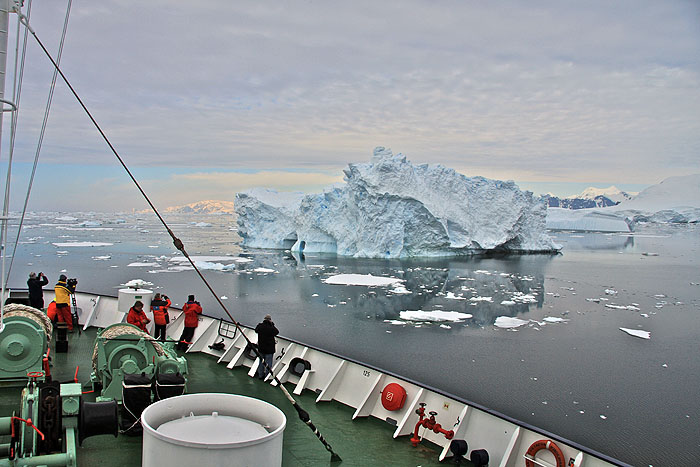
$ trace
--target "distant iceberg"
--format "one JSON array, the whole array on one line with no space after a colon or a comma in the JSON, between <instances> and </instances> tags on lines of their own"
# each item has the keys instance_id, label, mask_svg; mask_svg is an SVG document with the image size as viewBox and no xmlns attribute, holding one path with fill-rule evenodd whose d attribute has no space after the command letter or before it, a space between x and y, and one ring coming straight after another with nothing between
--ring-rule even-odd
<instances>
[{"instance_id":1,"label":"distant iceberg","mask_svg":"<svg viewBox=\"0 0 700 467\"><path fill-rule=\"evenodd\" d=\"M612 212L603 212L603 209L583 209L575 210L563 208L554 208L550 207L547 211L546 228L554 230L569 230L599 232L630 232L630 227L624 218Z\"/></svg>"},{"instance_id":2,"label":"distant iceberg","mask_svg":"<svg viewBox=\"0 0 700 467\"><path fill-rule=\"evenodd\" d=\"M550 207L547 212L546 225L548 229L609 232L627 232L633 230L636 223L644 222L655 223L670 223L679 224L700 222L700 173L683 176L669 177L658 184L650 186L631 199L622 201L618 205L610 207L574 210Z\"/></svg>"},{"instance_id":3,"label":"distant iceberg","mask_svg":"<svg viewBox=\"0 0 700 467\"><path fill-rule=\"evenodd\" d=\"M412 165L402 154L394 155L388 149L377 147L369 164L350 164L345 171L345 184L338 184L328 188L321 194L279 193L273 190L255 189L237 194L234 205L238 216L239 233L245 246L257 248L279 248L308 253L334 253L342 256L383 258L464 255L494 251L518 253L551 252L560 249L545 232L546 206L529 192L523 192L511 181L506 182L477 177L467 177L441 165Z\"/></svg>"}]
</instances>

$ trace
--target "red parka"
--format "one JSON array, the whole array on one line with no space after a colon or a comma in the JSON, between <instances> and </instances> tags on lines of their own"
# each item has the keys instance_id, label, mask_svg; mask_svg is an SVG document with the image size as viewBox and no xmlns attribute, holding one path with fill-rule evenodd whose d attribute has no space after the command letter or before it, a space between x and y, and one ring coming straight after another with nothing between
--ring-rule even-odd
<instances>
[{"instance_id":1,"label":"red parka","mask_svg":"<svg viewBox=\"0 0 700 467\"><path fill-rule=\"evenodd\" d=\"M165 325L169 323L166 320L166 316L169 308L171 304L171 299L164 299L166 300L153 301L151 305L151 311L153 312L154 320L155 325Z\"/></svg>"},{"instance_id":2,"label":"red parka","mask_svg":"<svg viewBox=\"0 0 700 467\"><path fill-rule=\"evenodd\" d=\"M131 307L128 313L127 319L127 323L133 324L138 327L145 332L148 333L146 326L150 321L143 310L139 311L132 307Z\"/></svg>"},{"instance_id":3,"label":"red parka","mask_svg":"<svg viewBox=\"0 0 700 467\"><path fill-rule=\"evenodd\" d=\"M182 309L185 314L184 326L193 328L198 326L198 315L202 313L202 308L198 302L194 301L195 302L188 301L183 307Z\"/></svg>"}]
</instances>

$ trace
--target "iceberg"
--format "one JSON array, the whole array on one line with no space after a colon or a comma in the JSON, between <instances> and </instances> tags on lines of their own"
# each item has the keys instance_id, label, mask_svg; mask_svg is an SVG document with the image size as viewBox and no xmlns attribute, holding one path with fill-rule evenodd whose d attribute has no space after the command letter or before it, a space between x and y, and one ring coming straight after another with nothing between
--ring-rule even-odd
<instances>
[{"instance_id":1,"label":"iceberg","mask_svg":"<svg viewBox=\"0 0 700 467\"><path fill-rule=\"evenodd\" d=\"M378 147L369 163L351 164L344 170L344 184L337 184L327 188L321 194L281 193L267 189L252 189L236 195L235 207L242 244L246 247L288 249L301 253L333 253L341 256L383 258L466 255L497 251L516 253L554 252L560 249L545 232L546 205L529 192L522 192L512 180L506 182L478 177L467 177L441 165L414 165L401 154L394 155L389 149Z\"/></svg>"}]
</instances>

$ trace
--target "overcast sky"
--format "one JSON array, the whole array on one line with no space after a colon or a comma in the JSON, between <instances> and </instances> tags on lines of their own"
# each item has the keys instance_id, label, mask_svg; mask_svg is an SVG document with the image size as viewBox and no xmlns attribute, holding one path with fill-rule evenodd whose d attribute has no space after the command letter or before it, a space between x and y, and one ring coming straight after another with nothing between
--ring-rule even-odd
<instances>
[{"instance_id":1,"label":"overcast sky","mask_svg":"<svg viewBox=\"0 0 700 467\"><path fill-rule=\"evenodd\" d=\"M368 162L374 146L386 146L415 163L440 163L467 175L516 181L522 188L568 196L590 186L637 190L670 176L700 172L700 4L697 0L569 1L377 1L231 2L74 0L61 67L159 208L204 199L232 200L236 192L254 185L309 192L342 180L342 169L350 162ZM58 83L29 209L119 210L145 207L128 179L62 82ZM28 171L33 160L53 69L30 37L15 152L14 205L23 202ZM56 55L67 1L35 2L30 21L43 43ZM12 41L6 97L11 98L15 47ZM1 140L5 148L10 137L7 112ZM65 199L57 196L53 181L60 181ZM0 161L5 172L7 151Z\"/></svg>"}]
</instances>

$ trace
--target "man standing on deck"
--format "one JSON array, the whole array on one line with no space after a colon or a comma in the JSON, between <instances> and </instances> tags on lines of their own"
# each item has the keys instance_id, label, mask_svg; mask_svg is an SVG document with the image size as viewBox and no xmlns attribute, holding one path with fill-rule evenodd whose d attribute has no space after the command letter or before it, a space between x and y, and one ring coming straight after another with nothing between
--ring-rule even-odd
<instances>
[{"instance_id":1,"label":"man standing on deck","mask_svg":"<svg viewBox=\"0 0 700 467\"><path fill-rule=\"evenodd\" d=\"M32 271L27 282L29 294L30 306L43 311L44 306L43 291L43 286L48 285L48 278L40 271L38 275Z\"/></svg>"},{"instance_id":2,"label":"man standing on deck","mask_svg":"<svg viewBox=\"0 0 700 467\"><path fill-rule=\"evenodd\" d=\"M195 301L195 295L189 295L188 300L182 308L183 312L185 315L183 331L176 346L177 349L185 351L188 349L189 345L192 341L197 325L198 327L199 316L202 312L202 308L199 302Z\"/></svg>"},{"instance_id":3,"label":"man standing on deck","mask_svg":"<svg viewBox=\"0 0 700 467\"><path fill-rule=\"evenodd\" d=\"M57 311L57 316L58 320L66 323L69 331L73 331L73 319L70 306L70 296L74 294L77 283L77 279L72 279L68 282L66 275L60 275L58 283L54 286L55 294L55 299Z\"/></svg>"},{"instance_id":4,"label":"man standing on deck","mask_svg":"<svg viewBox=\"0 0 700 467\"><path fill-rule=\"evenodd\" d=\"M271 319L269 314L265 316L263 321L256 326L255 331L258 335L258 349L263 358L263 362L260 362L257 371L257 377L264 380L272 367L276 341L275 338L279 333Z\"/></svg>"}]
</instances>

